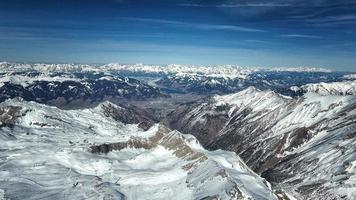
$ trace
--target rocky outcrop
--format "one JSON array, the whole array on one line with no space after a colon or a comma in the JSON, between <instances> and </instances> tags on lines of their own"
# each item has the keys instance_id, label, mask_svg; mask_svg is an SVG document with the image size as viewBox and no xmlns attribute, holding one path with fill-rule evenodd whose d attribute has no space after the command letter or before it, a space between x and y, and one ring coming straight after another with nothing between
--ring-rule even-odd
<instances>
[{"instance_id":1,"label":"rocky outcrop","mask_svg":"<svg viewBox=\"0 0 356 200\"><path fill-rule=\"evenodd\" d=\"M101 104L101 108L103 112L106 117L111 117L117 121L119 121L125 124L138 124L138 127L144 129L142 130L147 130L154 124L158 122L158 121L154 115L154 114L150 113L146 110L133 105L127 104L117 104L115 105L111 103L104 103L106 104Z\"/></svg>"},{"instance_id":2,"label":"rocky outcrop","mask_svg":"<svg viewBox=\"0 0 356 200\"><path fill-rule=\"evenodd\" d=\"M155 134L147 138L133 137L127 141L123 142L99 144L100 145L94 145L89 148L92 153L107 153L113 151L120 151L126 149L140 149L151 150L160 147L162 147L172 152L173 155L180 159L184 160L184 164L180 167L184 170L188 172L189 175L186 181L189 187L196 188L202 187L201 190L208 184L215 179L221 179L227 187L223 193L224 194L218 194L208 195L202 198L203 199L244 199L249 197L253 199L285 199L283 198L279 198L275 193L274 195L268 194L268 196L256 196L246 193L245 189L241 188L241 184L232 173L237 173L232 171L218 161L212 158L210 154L202 149L197 149L192 147L192 144L199 145L195 138L183 136L180 132L172 131L160 124ZM237 163L233 163L232 166L233 169L235 164L241 166L239 167L244 168L244 164L238 160ZM263 187L269 187L268 182L263 182ZM205 176L209 174L209 179ZM252 188L247 189L251 190Z\"/></svg>"},{"instance_id":3,"label":"rocky outcrop","mask_svg":"<svg viewBox=\"0 0 356 200\"><path fill-rule=\"evenodd\" d=\"M224 128L225 124L229 119L228 111L230 106L226 105L215 107L208 99L204 99L209 102L204 102L204 100L190 103L186 104L179 105L174 111L169 113L165 118L163 123L172 129L178 130L185 133L189 132L194 133L195 137L204 145L208 144L212 142L218 132Z\"/></svg>"},{"instance_id":4,"label":"rocky outcrop","mask_svg":"<svg viewBox=\"0 0 356 200\"><path fill-rule=\"evenodd\" d=\"M21 107L13 106L7 106L3 107L0 107L0 127L5 127L5 126L9 127L13 127L15 125L17 118L18 118L23 115L21 112Z\"/></svg>"}]
</instances>

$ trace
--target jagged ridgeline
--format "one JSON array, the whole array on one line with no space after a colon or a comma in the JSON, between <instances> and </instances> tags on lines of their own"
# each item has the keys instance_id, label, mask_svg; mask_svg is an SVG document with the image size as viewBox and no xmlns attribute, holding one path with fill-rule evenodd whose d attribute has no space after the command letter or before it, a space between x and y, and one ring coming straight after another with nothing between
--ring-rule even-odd
<instances>
[{"instance_id":1,"label":"jagged ridgeline","mask_svg":"<svg viewBox=\"0 0 356 200\"><path fill-rule=\"evenodd\" d=\"M81 104L113 99L128 99L133 100L163 97L167 97L167 94L195 94L202 95L225 94L240 91L252 86L262 90L269 89L285 95L294 96L299 96L310 90L317 89L312 83L343 81L343 80L355 80L354 74L346 72L332 72L328 70L316 68L276 68L272 69L256 68L249 68L229 65L217 66L153 65L122 65L118 64L96 65L62 64L34 64L12 63L2 62L0 66L1 70L0 77L0 102L8 98L21 97L28 100L52 104ZM350 91L341 91L347 93Z\"/></svg>"},{"instance_id":2,"label":"jagged ridgeline","mask_svg":"<svg viewBox=\"0 0 356 200\"><path fill-rule=\"evenodd\" d=\"M353 199L356 195L355 185L356 141L356 95L346 95L346 90L351 93L355 93L355 82L338 82L340 83L321 84L321 89L312 90L299 97L288 97L269 90L262 91L252 87L237 93L221 96L217 96L178 106L175 110L168 114L165 120L165 124L184 133L190 133L196 136L203 146L211 150L222 149L236 152L246 163L250 167L277 187L281 187L293 194L298 199Z\"/></svg>"}]
</instances>

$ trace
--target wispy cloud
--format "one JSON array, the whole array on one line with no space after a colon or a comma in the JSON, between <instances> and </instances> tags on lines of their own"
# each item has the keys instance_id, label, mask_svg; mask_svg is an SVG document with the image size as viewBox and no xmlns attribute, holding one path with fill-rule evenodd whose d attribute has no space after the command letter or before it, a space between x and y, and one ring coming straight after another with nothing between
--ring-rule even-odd
<instances>
[{"instance_id":1,"label":"wispy cloud","mask_svg":"<svg viewBox=\"0 0 356 200\"><path fill-rule=\"evenodd\" d=\"M281 3L250 3L240 4L242 3L234 4L196 4L187 3L185 4L178 4L178 6L187 7L209 7L226 8L231 8L248 7L285 7L292 6L291 4Z\"/></svg>"},{"instance_id":2,"label":"wispy cloud","mask_svg":"<svg viewBox=\"0 0 356 200\"><path fill-rule=\"evenodd\" d=\"M281 34L283 35L279 35L278 37L289 38L297 38L312 39L320 39L324 37L313 35L297 34Z\"/></svg>"},{"instance_id":3,"label":"wispy cloud","mask_svg":"<svg viewBox=\"0 0 356 200\"><path fill-rule=\"evenodd\" d=\"M223 30L227 31L246 32L267 32L266 30L251 28L241 26L222 24L214 24L196 23L192 23L179 21L171 20L158 19L150 18L138 18L128 17L124 17L120 19L148 23L153 23L162 24L179 27L192 28L204 30Z\"/></svg>"},{"instance_id":4,"label":"wispy cloud","mask_svg":"<svg viewBox=\"0 0 356 200\"><path fill-rule=\"evenodd\" d=\"M323 9L330 8L348 8L356 6L356 1L350 0L340 0L336 1L320 0L278 0L271 1L265 0L255 0L251 1L247 0L225 0L218 3L203 3L201 2L195 4L193 0L192 3L186 3L178 4L178 6L189 7L218 7L223 8L256 7L288 7L311 8L319 8Z\"/></svg>"},{"instance_id":5,"label":"wispy cloud","mask_svg":"<svg viewBox=\"0 0 356 200\"><path fill-rule=\"evenodd\" d=\"M327 26L334 25L352 24L356 24L356 14L349 14L345 15L339 15L323 17L318 17L307 19L306 22L310 24L325 25L329 25Z\"/></svg>"},{"instance_id":6,"label":"wispy cloud","mask_svg":"<svg viewBox=\"0 0 356 200\"><path fill-rule=\"evenodd\" d=\"M218 8L238 18L252 18L257 21L266 21L270 20L291 21L316 26L327 26L350 25L356 24L356 17L355 13L356 5L356 1L352 0L340 0L336 1L324 0L276 0L272 1L264 0L226 0L214 2L212 3L192 0L191 3L178 4L178 6L184 7L211 8Z\"/></svg>"},{"instance_id":7,"label":"wispy cloud","mask_svg":"<svg viewBox=\"0 0 356 200\"><path fill-rule=\"evenodd\" d=\"M271 44L274 42L263 40L249 39L244 40L245 42L257 44Z\"/></svg>"}]
</instances>

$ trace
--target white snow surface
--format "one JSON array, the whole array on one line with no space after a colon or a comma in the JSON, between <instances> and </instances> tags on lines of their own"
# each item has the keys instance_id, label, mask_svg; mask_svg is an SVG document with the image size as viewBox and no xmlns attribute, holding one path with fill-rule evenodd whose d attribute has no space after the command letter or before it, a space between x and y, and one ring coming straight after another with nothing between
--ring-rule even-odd
<instances>
[{"instance_id":1,"label":"white snow surface","mask_svg":"<svg viewBox=\"0 0 356 200\"><path fill-rule=\"evenodd\" d=\"M343 76L344 79L355 80L356 80L356 73L354 74L348 74Z\"/></svg>"},{"instance_id":2,"label":"white snow surface","mask_svg":"<svg viewBox=\"0 0 356 200\"><path fill-rule=\"evenodd\" d=\"M278 71L295 72L327 72L325 73L329 72L332 72L332 70L320 67L273 67L275 68L271 68L270 71Z\"/></svg>"},{"instance_id":3,"label":"white snow surface","mask_svg":"<svg viewBox=\"0 0 356 200\"><path fill-rule=\"evenodd\" d=\"M215 101L215 105L218 106L227 104L232 106L229 112L231 117L235 110L241 110L245 108L251 108L253 113L261 113L256 117L261 117L266 112L270 112L279 111L274 115L279 116L280 114L281 118L277 120L272 129L275 134L282 134L299 127L309 127L316 123L329 118L334 117L334 115L341 111L346 107L353 104L356 100L355 96L326 95L312 92L308 92L301 97L294 99L290 97L281 95L270 90L261 91L253 87L250 87L240 92L226 95L217 95L213 97ZM253 121L254 117L249 120ZM204 115L204 113L200 113L200 115Z\"/></svg>"},{"instance_id":4,"label":"white snow surface","mask_svg":"<svg viewBox=\"0 0 356 200\"><path fill-rule=\"evenodd\" d=\"M237 108L250 107L255 111L264 110L262 109L272 110L284 103L286 100L290 100L292 98L285 96L281 95L270 90L262 91L259 90L254 87L250 87L240 92L226 95L217 95L213 97L216 102L216 106L218 106L226 104L233 105L229 113L231 115L233 111L237 109Z\"/></svg>"},{"instance_id":5,"label":"white snow surface","mask_svg":"<svg viewBox=\"0 0 356 200\"><path fill-rule=\"evenodd\" d=\"M39 81L57 82L72 81L81 82L81 80L76 78L63 76L50 76L47 74L40 74L42 75L31 77L32 76L14 75L7 75L0 77L0 87L2 87L6 81L12 84L21 85L21 86L26 87L33 84L34 82Z\"/></svg>"},{"instance_id":6,"label":"white snow surface","mask_svg":"<svg viewBox=\"0 0 356 200\"><path fill-rule=\"evenodd\" d=\"M309 128L308 133L312 134L312 138L306 140L298 146L290 148L293 135L289 135L284 143L282 149L285 149L281 157L288 155L298 155L299 163L310 163L310 166L305 166L302 168L296 163L294 174L288 181L299 180L304 180L298 184L284 188L292 193L294 197L299 197L297 192L293 191L298 187L322 183L328 192L324 194L315 194L315 196L329 198L330 193L337 196L342 196L346 199L355 199L356 195L356 162L355 149L356 141L354 137L356 128L356 112L355 108L356 104L356 95L331 95L330 92L309 92L300 97L293 99L281 96L271 91L261 91L254 88L249 88L238 93L214 97L216 106L228 104L232 106L229 114L235 116L239 114L237 110L247 108L251 109L251 113L243 120L251 123L267 114L269 117L260 121L260 123L270 127L270 130L260 137L265 140L275 137L282 136L304 127ZM348 84L344 83L322 84L328 86L332 85L340 91ZM200 113L196 116L204 116L204 113ZM315 164L309 161L317 161ZM291 169L293 172L293 165Z\"/></svg>"},{"instance_id":7,"label":"white snow surface","mask_svg":"<svg viewBox=\"0 0 356 200\"><path fill-rule=\"evenodd\" d=\"M103 114L101 105L91 109L73 110L63 110L53 107L32 102L26 102L14 99L1 103L0 107L12 106L21 107L21 114L14 127L1 127L0 132L0 196L12 199L155 199L200 199L205 197L217 195L222 199L233 199L234 195L242 199L276 199L267 182L249 169L235 153L218 150L211 152L204 149L193 136L180 134L176 131L170 131L157 123L147 131L143 131L135 125L125 125ZM97 154L91 153L89 147L95 144L126 142L134 137L144 141L156 135L163 130L167 130L158 145L148 149L130 147L104 154ZM182 156L176 152L189 152L188 157Z\"/></svg>"},{"instance_id":8,"label":"white snow surface","mask_svg":"<svg viewBox=\"0 0 356 200\"><path fill-rule=\"evenodd\" d=\"M321 83L307 84L299 88L303 90L303 91L308 92L314 92L323 95L356 95L356 80L351 80L349 81L336 82L326 83Z\"/></svg>"},{"instance_id":9,"label":"white snow surface","mask_svg":"<svg viewBox=\"0 0 356 200\"><path fill-rule=\"evenodd\" d=\"M257 71L273 71L304 72L332 72L329 70L324 68L306 67L279 67L271 68L251 67L247 67L236 65L183 65L175 64L163 65L141 64L127 64L113 63L98 65L76 64L52 64L38 63L34 64L24 63L18 63L0 62L0 70L4 72L16 71L18 72L32 70L44 73L51 72L108 72L127 71L139 73L151 73L174 74L188 74L194 76L203 75L212 77L235 78L245 79L250 74Z\"/></svg>"}]
</instances>

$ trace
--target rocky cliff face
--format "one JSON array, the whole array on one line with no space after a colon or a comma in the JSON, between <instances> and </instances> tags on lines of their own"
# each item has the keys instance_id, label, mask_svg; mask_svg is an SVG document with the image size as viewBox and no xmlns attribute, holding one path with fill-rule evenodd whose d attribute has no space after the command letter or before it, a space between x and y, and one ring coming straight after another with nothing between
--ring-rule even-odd
<instances>
[{"instance_id":1,"label":"rocky cliff face","mask_svg":"<svg viewBox=\"0 0 356 200\"><path fill-rule=\"evenodd\" d=\"M105 102L105 103L100 104L101 107L105 116L107 117L111 117L117 121L121 122L125 124L138 124L138 127L144 129L142 130L147 130L151 127L156 123L158 123L158 119L151 113L146 110L133 105L127 104L118 104L120 105L113 104L109 102Z\"/></svg>"},{"instance_id":2,"label":"rocky cliff face","mask_svg":"<svg viewBox=\"0 0 356 200\"><path fill-rule=\"evenodd\" d=\"M354 176L355 170L354 165L356 159L355 155L356 131L356 96L322 95L314 93L307 93L297 98L286 97L272 91L261 91L251 87L238 93L222 96L218 96L199 102L182 105L167 116L166 124L183 132L197 133L196 137L201 140L204 146L210 149L223 149L237 152L250 167L272 182L277 183L288 191L292 192L296 197L310 199L324 199L343 198L350 199L355 195L354 190L349 190L355 185Z\"/></svg>"}]
</instances>

